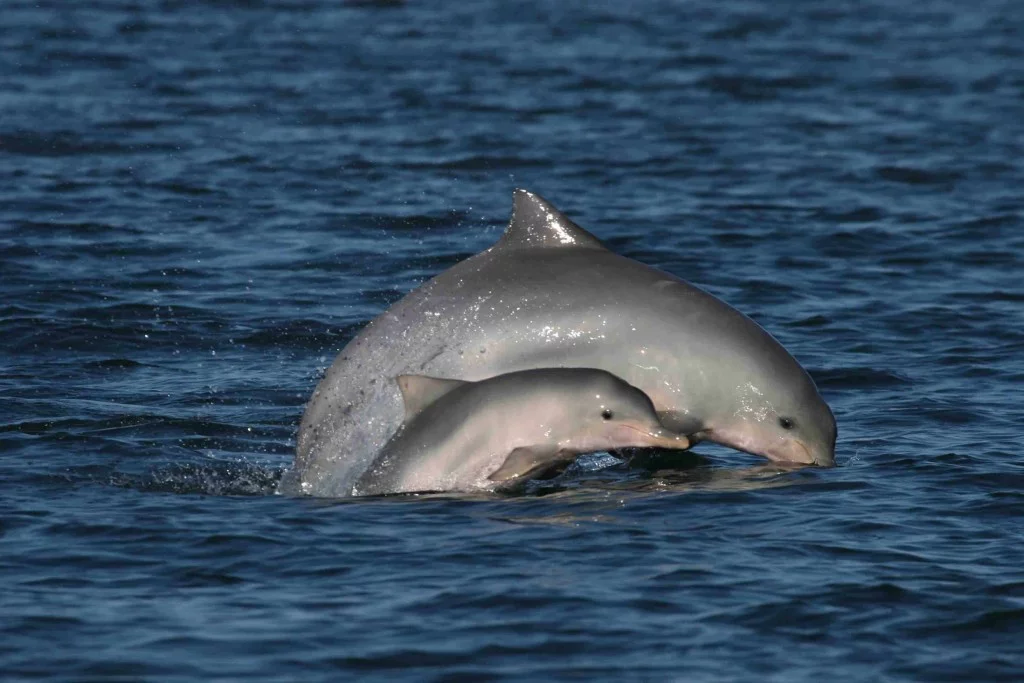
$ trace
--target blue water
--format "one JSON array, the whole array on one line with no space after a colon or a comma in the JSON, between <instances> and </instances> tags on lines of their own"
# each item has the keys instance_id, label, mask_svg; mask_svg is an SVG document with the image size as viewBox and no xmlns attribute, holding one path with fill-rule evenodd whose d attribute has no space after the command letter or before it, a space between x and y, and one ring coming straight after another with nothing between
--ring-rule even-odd
<instances>
[{"instance_id":1,"label":"blue water","mask_svg":"<svg viewBox=\"0 0 1024 683\"><path fill-rule=\"evenodd\" d=\"M1024 680L1024 4L1010 0L882 2L509 3L112 0L83 3L4 0L0 18L0 675L5 680L464 680L907 681ZM553 483L514 497L423 496L337 502L274 495L307 397L333 357L362 325L418 283L495 241L507 219L515 186L539 192L618 251L699 284L762 323L809 369L839 419L838 469L782 472L754 458L700 445L695 455L633 466L592 458Z\"/></svg>"}]
</instances>

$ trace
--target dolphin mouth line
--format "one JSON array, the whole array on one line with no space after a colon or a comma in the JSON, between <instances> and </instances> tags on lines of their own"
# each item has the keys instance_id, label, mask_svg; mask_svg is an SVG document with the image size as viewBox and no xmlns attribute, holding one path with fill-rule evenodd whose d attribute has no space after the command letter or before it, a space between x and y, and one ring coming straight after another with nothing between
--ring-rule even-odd
<instances>
[{"instance_id":1,"label":"dolphin mouth line","mask_svg":"<svg viewBox=\"0 0 1024 683\"><path fill-rule=\"evenodd\" d=\"M816 465L819 464L805 444L799 440L794 440L800 447L803 450L807 457L809 462Z\"/></svg>"},{"instance_id":2,"label":"dolphin mouth line","mask_svg":"<svg viewBox=\"0 0 1024 683\"><path fill-rule=\"evenodd\" d=\"M684 450L692 447L693 443L689 436L681 434L675 435L675 438L656 435L647 430L628 424L623 424L621 425L639 433L652 441L651 445L653 446ZM682 442L687 445L681 447Z\"/></svg>"},{"instance_id":3,"label":"dolphin mouth line","mask_svg":"<svg viewBox=\"0 0 1024 683\"><path fill-rule=\"evenodd\" d=\"M709 437L716 431L712 428L706 428L693 434L689 437L695 443L706 440L752 455L764 458L771 462L781 465L803 465L822 466L814 457L806 445L801 440L793 439L793 442L797 444L806 456L806 461L797 461L785 459L780 460L765 454L752 451L734 443L728 442L715 441Z\"/></svg>"}]
</instances>

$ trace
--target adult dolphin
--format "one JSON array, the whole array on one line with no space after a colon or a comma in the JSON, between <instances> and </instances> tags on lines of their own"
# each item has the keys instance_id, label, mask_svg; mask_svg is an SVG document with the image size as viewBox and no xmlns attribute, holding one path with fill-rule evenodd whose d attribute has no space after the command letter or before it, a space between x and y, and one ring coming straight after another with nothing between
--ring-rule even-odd
<instances>
[{"instance_id":1,"label":"adult dolphin","mask_svg":"<svg viewBox=\"0 0 1024 683\"><path fill-rule=\"evenodd\" d=\"M835 418L807 373L785 349L756 323L715 297L667 273L616 254L538 195L516 189L511 223L497 244L445 271L404 297L367 325L341 352L314 392L300 424L294 470L282 481L282 489L324 496L349 496L355 482L403 420L403 405L393 378L410 373L475 381L515 371L546 367L589 367L607 370L649 395L664 425L697 441L707 440L780 462L833 466L836 431Z\"/></svg>"}]
</instances>

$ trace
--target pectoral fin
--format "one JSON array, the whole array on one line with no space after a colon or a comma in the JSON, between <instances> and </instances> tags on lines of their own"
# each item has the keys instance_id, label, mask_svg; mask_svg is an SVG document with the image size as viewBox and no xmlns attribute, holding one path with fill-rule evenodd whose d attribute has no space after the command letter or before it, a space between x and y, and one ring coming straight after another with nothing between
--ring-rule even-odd
<instances>
[{"instance_id":1,"label":"pectoral fin","mask_svg":"<svg viewBox=\"0 0 1024 683\"><path fill-rule=\"evenodd\" d=\"M578 456L576 452L558 449L552 446L537 446L533 447L519 447L510 452L501 467L489 476L490 481L507 482L514 479L535 477L555 467L566 464L572 461Z\"/></svg>"}]
</instances>

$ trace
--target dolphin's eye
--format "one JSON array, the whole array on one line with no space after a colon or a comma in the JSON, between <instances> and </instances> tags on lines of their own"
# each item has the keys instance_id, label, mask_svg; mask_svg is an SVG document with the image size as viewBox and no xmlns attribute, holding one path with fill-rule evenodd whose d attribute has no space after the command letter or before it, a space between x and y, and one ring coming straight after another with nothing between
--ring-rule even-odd
<instances>
[{"instance_id":1,"label":"dolphin's eye","mask_svg":"<svg viewBox=\"0 0 1024 683\"><path fill-rule=\"evenodd\" d=\"M610 410L606 409L602 411L601 416L604 420L611 420L613 416L613 412Z\"/></svg>"},{"instance_id":2,"label":"dolphin's eye","mask_svg":"<svg viewBox=\"0 0 1024 683\"><path fill-rule=\"evenodd\" d=\"M791 430L795 425L794 421L790 418L786 417L779 417L779 424L783 429L787 430Z\"/></svg>"}]
</instances>

